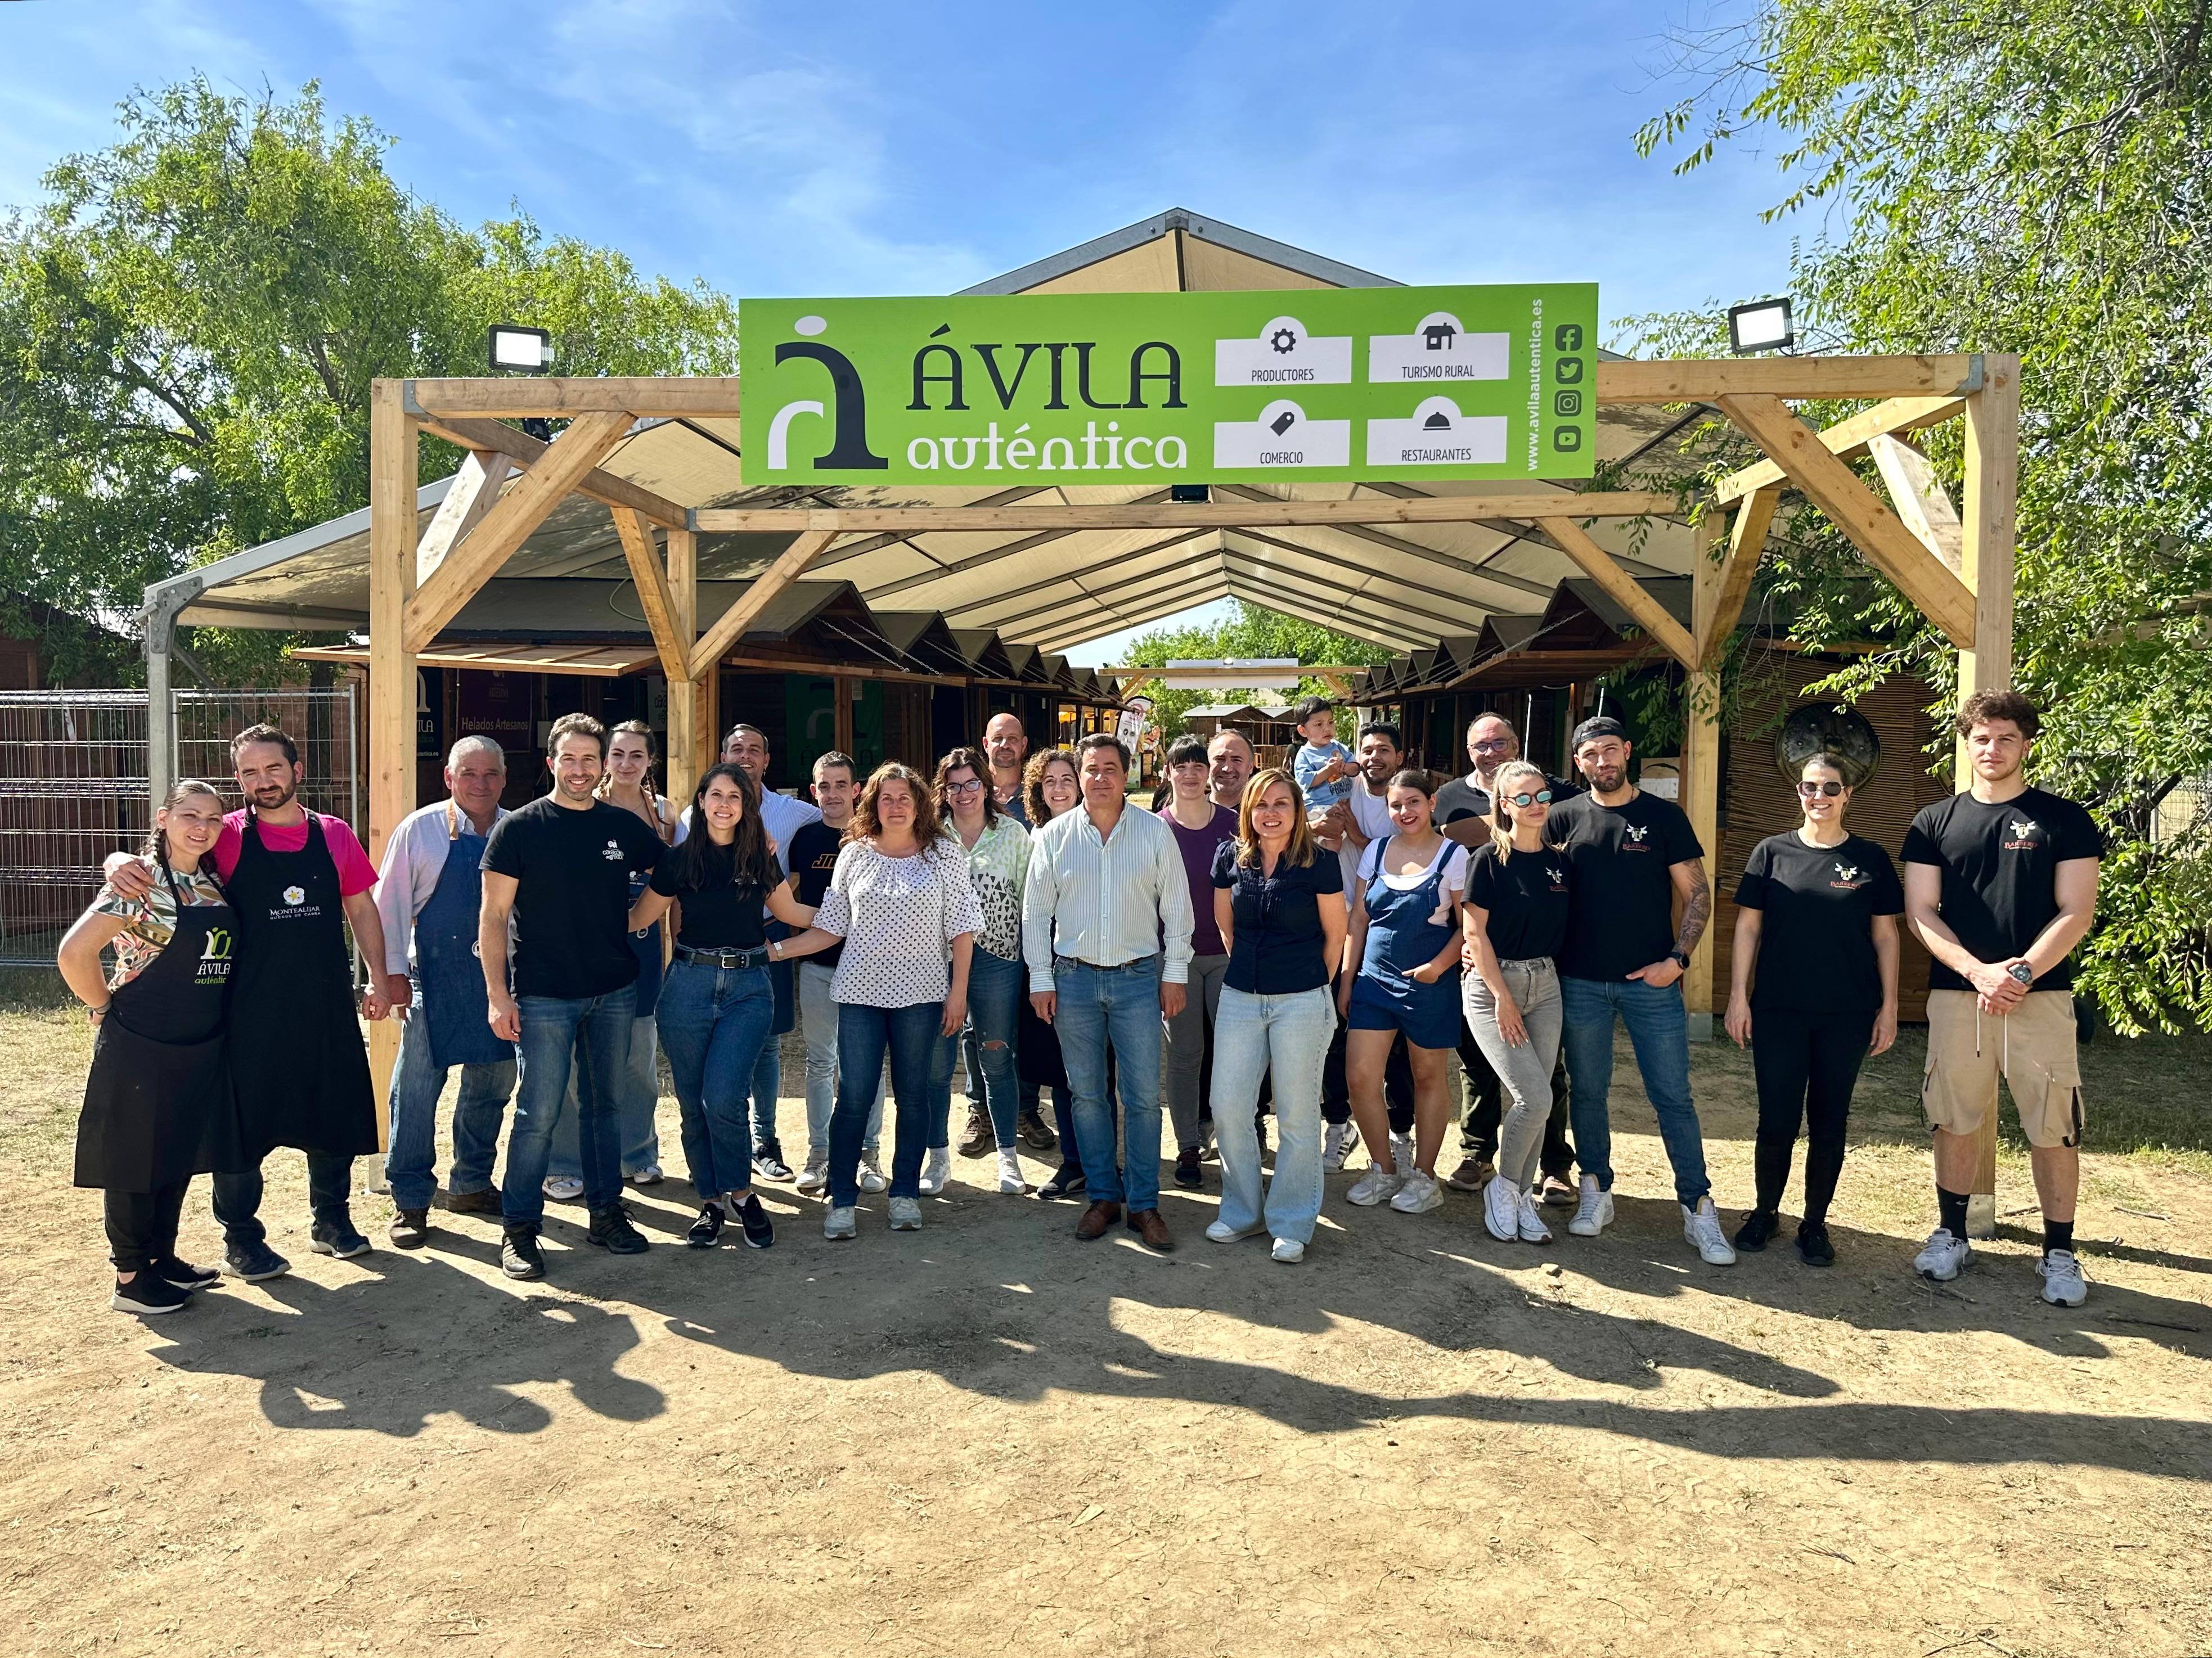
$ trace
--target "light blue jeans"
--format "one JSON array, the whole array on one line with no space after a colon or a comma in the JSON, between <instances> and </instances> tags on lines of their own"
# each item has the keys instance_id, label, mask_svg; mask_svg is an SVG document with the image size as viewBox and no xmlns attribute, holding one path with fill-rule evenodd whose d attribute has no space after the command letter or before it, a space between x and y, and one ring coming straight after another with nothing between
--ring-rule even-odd
<instances>
[{"instance_id":1,"label":"light blue jeans","mask_svg":"<svg viewBox=\"0 0 2212 1658\"><path fill-rule=\"evenodd\" d=\"M1283 995L1253 995L1224 986L1215 1015L1211 1092L1223 1179L1219 1219L1241 1231L1262 1219L1262 1169L1255 1120L1261 1078L1271 1075L1279 1140L1273 1178L1265 1189L1264 1219L1269 1235L1303 1244L1310 1241L1324 1195L1321 1101L1323 1066L1338 1023L1333 997L1327 987Z\"/></svg>"},{"instance_id":2,"label":"light blue jeans","mask_svg":"<svg viewBox=\"0 0 2212 1658\"><path fill-rule=\"evenodd\" d=\"M773 994L765 967L727 968L680 959L672 964L661 989L656 1011L681 1115L683 1143L692 1184L702 1199L750 1190L751 1184L751 1149L748 1111L750 1085L762 1042L769 1040L774 1016Z\"/></svg>"},{"instance_id":3,"label":"light blue jeans","mask_svg":"<svg viewBox=\"0 0 2212 1658\"><path fill-rule=\"evenodd\" d=\"M451 1068L438 1066L432 1057L429 1028L418 987L410 1016L403 1026L389 1097L389 1146L384 1168L395 1207L404 1210L428 1209L438 1187L434 1169L436 1107ZM447 1190L459 1195L489 1190L502 1117L515 1085L516 1065L510 1061L463 1065L453 1124L453 1158L448 1172Z\"/></svg>"},{"instance_id":4,"label":"light blue jeans","mask_svg":"<svg viewBox=\"0 0 2212 1658\"><path fill-rule=\"evenodd\" d=\"M656 1117L659 1094L657 1028L653 1014L634 1020L627 1067L617 1084L617 1131L622 1175L628 1179L659 1163ZM579 1179L582 1178L574 1080L573 1076L559 1119L554 1125L548 1169L549 1179Z\"/></svg>"},{"instance_id":5,"label":"light blue jeans","mask_svg":"<svg viewBox=\"0 0 2212 1658\"><path fill-rule=\"evenodd\" d=\"M1159 997L1161 958L1155 955L1107 969L1056 957L1054 969L1056 1010L1054 1023L1074 1102L1073 1115L1091 1201L1124 1202L1133 1212L1158 1208L1163 1019ZM1121 1145L1116 1147L1113 1107L1107 1096L1109 1046L1115 1056L1121 1112ZM1117 1148L1125 1164L1117 1169Z\"/></svg>"},{"instance_id":6,"label":"light blue jeans","mask_svg":"<svg viewBox=\"0 0 2212 1658\"><path fill-rule=\"evenodd\" d=\"M1583 1172L1595 1176L1601 1190L1612 1187L1608 1098L1613 1058L1613 1036L1616 1016L1627 1029L1643 1084L1654 1110L1680 1203L1693 1209L1710 1191L1700 1129L1690 1089L1686 1010L1680 982L1658 989L1636 980L1596 981L1560 976L1564 1046L1571 1083L1570 1107L1577 1161Z\"/></svg>"},{"instance_id":7,"label":"light blue jeans","mask_svg":"<svg viewBox=\"0 0 2212 1658\"><path fill-rule=\"evenodd\" d=\"M839 1011L832 993L835 968L803 959L794 963L799 1017L805 1053L805 1082L808 1135L808 1163L826 1160L829 1155L830 1120L836 1105L839 1061ZM872 1164L880 1163L880 1135L885 1092L883 1072L879 1070L873 1102L865 1128L861 1157Z\"/></svg>"}]
</instances>

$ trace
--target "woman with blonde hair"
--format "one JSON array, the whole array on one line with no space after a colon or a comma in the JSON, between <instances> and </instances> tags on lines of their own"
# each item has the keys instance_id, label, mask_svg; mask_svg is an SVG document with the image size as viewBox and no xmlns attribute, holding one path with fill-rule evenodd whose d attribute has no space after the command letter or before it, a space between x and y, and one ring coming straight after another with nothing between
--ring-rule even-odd
<instances>
[{"instance_id":1,"label":"woman with blonde hair","mask_svg":"<svg viewBox=\"0 0 2212 1658\"><path fill-rule=\"evenodd\" d=\"M1052 1091L1054 1125L1062 1157L1061 1166L1038 1191L1040 1199L1053 1199L1085 1195L1087 1186L1073 1124L1072 1099L1055 1029L1036 1014L1030 1001L1025 967L1018 1018L1017 1064L1021 1081L1030 1087ZM1079 774L1074 755L1064 748L1054 748L1033 753L1024 768L1022 793L1031 835L1054 818L1077 807L1080 799Z\"/></svg>"},{"instance_id":2,"label":"woman with blonde hair","mask_svg":"<svg viewBox=\"0 0 2212 1658\"><path fill-rule=\"evenodd\" d=\"M1493 812L1489 841L1475 848L1469 861L1462 914L1467 959L1474 969L1462 978L1462 1006L1467 1026L1507 1092L1510 1103L1503 1118L1495 1174L1484 1188L1485 1225L1499 1241L1542 1244L1552 1241L1532 1194L1552 1103L1551 1078L1561 1041L1562 1006L1554 957L1565 940L1570 900L1571 864L1546 843L1543 832L1553 798L1549 783L1536 766L1516 760L1498 768L1492 782Z\"/></svg>"},{"instance_id":3,"label":"woman with blonde hair","mask_svg":"<svg viewBox=\"0 0 2212 1658\"><path fill-rule=\"evenodd\" d=\"M1323 1066L1337 1023L1329 988L1343 955L1347 922L1340 860L1315 841L1299 791L1289 771L1273 767L1254 774L1243 791L1236 837L1216 848L1212 871L1215 920L1229 957L1214 1026L1212 1087L1223 1188L1219 1218L1206 1230L1209 1239L1225 1243L1267 1231L1274 1260L1289 1264L1304 1260L1322 1202L1321 1093ZM1263 1203L1255 1112L1261 1078L1270 1074L1280 1142Z\"/></svg>"}]
</instances>

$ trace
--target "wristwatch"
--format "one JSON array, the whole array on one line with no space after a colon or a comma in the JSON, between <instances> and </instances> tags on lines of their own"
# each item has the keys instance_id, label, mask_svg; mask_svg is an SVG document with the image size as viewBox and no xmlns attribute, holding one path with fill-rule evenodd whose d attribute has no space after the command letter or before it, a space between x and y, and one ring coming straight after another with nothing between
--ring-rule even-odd
<instances>
[{"instance_id":1,"label":"wristwatch","mask_svg":"<svg viewBox=\"0 0 2212 1658\"><path fill-rule=\"evenodd\" d=\"M1685 973L1690 964L1690 957L1685 952L1678 948L1669 951L1669 957L1675 962Z\"/></svg>"}]
</instances>

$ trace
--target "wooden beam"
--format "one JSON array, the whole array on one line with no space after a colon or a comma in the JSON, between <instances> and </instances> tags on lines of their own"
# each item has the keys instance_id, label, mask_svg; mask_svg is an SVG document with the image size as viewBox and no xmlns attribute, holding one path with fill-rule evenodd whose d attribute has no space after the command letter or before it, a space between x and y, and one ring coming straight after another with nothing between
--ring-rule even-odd
<instances>
[{"instance_id":1,"label":"wooden beam","mask_svg":"<svg viewBox=\"0 0 2212 1658\"><path fill-rule=\"evenodd\" d=\"M416 422L423 432L467 449L504 452L525 467L535 463L551 445L493 419L458 417L425 418ZM618 476L595 468L577 482L574 490L610 506L629 507L664 528L684 527L688 520L688 508Z\"/></svg>"},{"instance_id":2,"label":"wooden beam","mask_svg":"<svg viewBox=\"0 0 2212 1658\"><path fill-rule=\"evenodd\" d=\"M410 650L426 646L565 498L577 481L611 450L632 423L628 415L612 412L588 414L578 418L444 560L435 575L416 594L408 609L407 637Z\"/></svg>"},{"instance_id":3,"label":"wooden beam","mask_svg":"<svg viewBox=\"0 0 2212 1658\"><path fill-rule=\"evenodd\" d=\"M468 534L495 503L507 478L518 469L514 458L502 452L471 451L465 459L447 494L416 548L413 582L417 588L434 574L453 545Z\"/></svg>"},{"instance_id":4,"label":"wooden beam","mask_svg":"<svg viewBox=\"0 0 2212 1658\"><path fill-rule=\"evenodd\" d=\"M627 413L634 418L678 417L737 419L740 412L737 377L563 377L415 379L404 382L408 413L420 416L483 416L499 417L569 416L592 413Z\"/></svg>"},{"instance_id":5,"label":"wooden beam","mask_svg":"<svg viewBox=\"0 0 2212 1658\"><path fill-rule=\"evenodd\" d=\"M1641 491L1576 492L1558 490L1510 495L1400 498L1369 496L1322 501L1101 504L1020 503L997 507L705 508L692 514L693 527L706 532L791 533L803 531L923 533L933 531L1069 531L1087 529L1273 527L1277 525L1458 523L1494 519L1631 517L1670 514L1680 510L1679 498L1672 493Z\"/></svg>"},{"instance_id":6,"label":"wooden beam","mask_svg":"<svg viewBox=\"0 0 2212 1658\"><path fill-rule=\"evenodd\" d=\"M1893 434L1881 434L1870 439L1868 447L1901 522L1955 574L1963 568L1963 528L1958 513L1925 454Z\"/></svg>"},{"instance_id":7,"label":"wooden beam","mask_svg":"<svg viewBox=\"0 0 2212 1658\"><path fill-rule=\"evenodd\" d=\"M405 612L415 586L418 539L416 428L404 412L397 381L374 381L370 416L370 591L368 745L368 849L372 863L380 865L389 838L415 805L416 671L405 635ZM380 1147L389 1145L389 1084L398 1048L398 1026L386 1020L370 1027L373 1088ZM381 959L366 963L373 982L381 986L386 964Z\"/></svg>"},{"instance_id":8,"label":"wooden beam","mask_svg":"<svg viewBox=\"0 0 2212 1658\"><path fill-rule=\"evenodd\" d=\"M1942 396L1892 398L1820 430L1820 441L1840 459L1849 460L1865 452L1871 439L1878 435L1922 429L1960 414L1965 405L1962 397ZM1714 493L1724 503L1784 482L1785 475L1771 460L1764 460L1722 479Z\"/></svg>"},{"instance_id":9,"label":"wooden beam","mask_svg":"<svg viewBox=\"0 0 2212 1658\"><path fill-rule=\"evenodd\" d=\"M1596 400L1600 404L1711 402L1732 395L1808 399L1961 396L1977 388L1981 365L1973 355L1951 354L1936 355L1789 356L1707 359L1599 361L1593 370Z\"/></svg>"},{"instance_id":10,"label":"wooden beam","mask_svg":"<svg viewBox=\"0 0 2212 1658\"><path fill-rule=\"evenodd\" d=\"M694 647L690 660L690 673L694 679L715 670L721 656L735 643L767 607L836 537L836 532L824 531L801 534L745 591Z\"/></svg>"},{"instance_id":11,"label":"wooden beam","mask_svg":"<svg viewBox=\"0 0 2212 1658\"><path fill-rule=\"evenodd\" d=\"M1686 675L1683 686L1685 732L1680 759L1680 803L1703 850L1702 859L1709 890L1717 889L1719 847L1718 793L1722 733L1719 722L1720 677L1717 671L1699 670ZM1684 975L1683 992L1692 1040L1711 1040L1712 1035L1715 956L1714 926L1717 924L1718 902Z\"/></svg>"},{"instance_id":12,"label":"wooden beam","mask_svg":"<svg viewBox=\"0 0 2212 1658\"><path fill-rule=\"evenodd\" d=\"M706 748L713 740L699 685L690 671L690 647L696 638L696 537L689 530L673 527L667 531L666 576L673 635L684 644L679 660L672 666L663 655L668 707L667 792L672 799L687 800L707 762Z\"/></svg>"},{"instance_id":13,"label":"wooden beam","mask_svg":"<svg viewBox=\"0 0 2212 1658\"><path fill-rule=\"evenodd\" d=\"M1959 647L1972 646L1975 623L1973 596L1957 575L1943 566L1905 526L1899 518L1778 398L1763 396L1723 396L1721 410L1770 456L1887 578Z\"/></svg>"},{"instance_id":14,"label":"wooden beam","mask_svg":"<svg viewBox=\"0 0 2212 1658\"><path fill-rule=\"evenodd\" d=\"M1699 666L1704 671L1717 671L1730 636L1738 624L1780 496L1779 486L1754 490L1736 509L1724 556L1711 580L1698 584L1711 608L1696 611Z\"/></svg>"},{"instance_id":15,"label":"wooden beam","mask_svg":"<svg viewBox=\"0 0 2212 1658\"><path fill-rule=\"evenodd\" d=\"M676 602L662 567L651 525L628 508L615 508L612 515L645 618L664 672L672 683L689 681L689 652L696 635L682 632L678 623Z\"/></svg>"},{"instance_id":16,"label":"wooden beam","mask_svg":"<svg viewBox=\"0 0 2212 1658\"><path fill-rule=\"evenodd\" d=\"M1692 635L1574 521L1564 518L1541 520L1542 526L1568 556L1644 629L1645 633L1686 668L1696 671L1699 653Z\"/></svg>"}]
</instances>

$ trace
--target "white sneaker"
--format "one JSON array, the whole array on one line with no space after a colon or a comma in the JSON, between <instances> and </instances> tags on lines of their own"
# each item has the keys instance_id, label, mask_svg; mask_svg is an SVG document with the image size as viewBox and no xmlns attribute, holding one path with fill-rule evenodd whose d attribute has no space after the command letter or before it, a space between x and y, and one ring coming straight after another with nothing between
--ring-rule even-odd
<instances>
[{"instance_id":1,"label":"white sneaker","mask_svg":"<svg viewBox=\"0 0 2212 1658\"><path fill-rule=\"evenodd\" d=\"M2036 1272L2043 1278L2042 1298L2050 1304L2069 1307L2080 1307L2086 1299L2087 1284L2076 1255L2071 1250L2054 1249L2038 1261Z\"/></svg>"},{"instance_id":2,"label":"white sneaker","mask_svg":"<svg viewBox=\"0 0 2212 1658\"><path fill-rule=\"evenodd\" d=\"M1233 1243L1260 1234L1265 1230L1264 1225L1257 1224L1241 1229L1234 1227L1225 1221L1218 1220L1206 1227L1205 1236L1211 1241L1219 1243Z\"/></svg>"},{"instance_id":3,"label":"white sneaker","mask_svg":"<svg viewBox=\"0 0 2212 1658\"><path fill-rule=\"evenodd\" d=\"M1492 1236L1502 1242L1513 1242L1518 1235L1517 1214L1521 1194L1503 1175L1494 1175L1482 1189L1485 1227Z\"/></svg>"},{"instance_id":4,"label":"white sneaker","mask_svg":"<svg viewBox=\"0 0 2212 1658\"><path fill-rule=\"evenodd\" d=\"M806 1163L796 1178L795 1189L803 1195L821 1192L827 1188L827 1151L811 1151Z\"/></svg>"},{"instance_id":5,"label":"white sneaker","mask_svg":"<svg viewBox=\"0 0 2212 1658\"><path fill-rule=\"evenodd\" d=\"M1723 1230L1717 1210L1710 1196L1702 1198L1695 1210L1682 1206L1685 1240L1697 1249L1704 1263L1717 1266L1735 1264L1737 1254Z\"/></svg>"},{"instance_id":6,"label":"white sneaker","mask_svg":"<svg viewBox=\"0 0 2212 1658\"><path fill-rule=\"evenodd\" d=\"M1615 1219L1614 1204L1611 1193L1600 1190L1595 1175L1586 1174L1580 1176L1580 1195L1577 1213L1568 1224L1568 1231L1576 1236L1595 1237Z\"/></svg>"},{"instance_id":7,"label":"white sneaker","mask_svg":"<svg viewBox=\"0 0 2212 1658\"><path fill-rule=\"evenodd\" d=\"M660 1183L665 1178L664 1171L659 1163L649 1163L629 1177L631 1183L640 1187L649 1187Z\"/></svg>"},{"instance_id":8,"label":"white sneaker","mask_svg":"<svg viewBox=\"0 0 2212 1658\"><path fill-rule=\"evenodd\" d=\"M1440 1182L1431 1175L1413 1168L1405 1177L1400 1189L1391 1199L1390 1206L1395 1211L1405 1213L1422 1213L1441 1206L1444 1200Z\"/></svg>"},{"instance_id":9,"label":"white sneaker","mask_svg":"<svg viewBox=\"0 0 2212 1658\"><path fill-rule=\"evenodd\" d=\"M1395 1194L1405 1182L1405 1177L1395 1172L1385 1172L1371 1163L1362 1177L1347 1193L1347 1200L1357 1206L1376 1206Z\"/></svg>"},{"instance_id":10,"label":"white sneaker","mask_svg":"<svg viewBox=\"0 0 2212 1658\"><path fill-rule=\"evenodd\" d=\"M998 1188L1002 1194L1023 1195L1029 1190L1021 1166L1018 1151L1010 1147L998 1150Z\"/></svg>"},{"instance_id":11,"label":"white sneaker","mask_svg":"<svg viewBox=\"0 0 2212 1658\"><path fill-rule=\"evenodd\" d=\"M857 1181L860 1191L871 1194L878 1194L887 1190L889 1182L874 1157L863 1157L859 1164Z\"/></svg>"},{"instance_id":12,"label":"white sneaker","mask_svg":"<svg viewBox=\"0 0 2212 1658\"><path fill-rule=\"evenodd\" d=\"M1285 1264L1297 1264L1304 1260L1306 1246L1303 1243L1289 1238L1275 1238L1271 1247L1271 1259L1275 1262Z\"/></svg>"},{"instance_id":13,"label":"white sneaker","mask_svg":"<svg viewBox=\"0 0 2212 1658\"><path fill-rule=\"evenodd\" d=\"M1324 1138L1323 1164L1325 1173L1340 1172L1357 1139L1356 1128L1349 1121L1340 1124L1330 1124L1326 1127Z\"/></svg>"},{"instance_id":14,"label":"white sneaker","mask_svg":"<svg viewBox=\"0 0 2212 1658\"><path fill-rule=\"evenodd\" d=\"M921 1206L917 1199L894 1197L889 1202L889 1227L894 1230L919 1230L922 1224Z\"/></svg>"},{"instance_id":15,"label":"white sneaker","mask_svg":"<svg viewBox=\"0 0 2212 1658\"><path fill-rule=\"evenodd\" d=\"M1411 1169L1416 1167L1415 1150L1413 1137L1409 1134L1400 1134L1394 1133L1389 1137L1394 1163L1400 1169Z\"/></svg>"},{"instance_id":16,"label":"white sneaker","mask_svg":"<svg viewBox=\"0 0 2212 1658\"><path fill-rule=\"evenodd\" d=\"M580 1178L548 1178L542 1182L542 1192L548 1199L564 1202L574 1201L583 1194L584 1184Z\"/></svg>"},{"instance_id":17,"label":"white sneaker","mask_svg":"<svg viewBox=\"0 0 2212 1658\"><path fill-rule=\"evenodd\" d=\"M824 1238L831 1240L850 1240L857 1235L855 1211L852 1206L831 1206L827 1210L823 1228Z\"/></svg>"},{"instance_id":18,"label":"white sneaker","mask_svg":"<svg viewBox=\"0 0 2212 1658\"><path fill-rule=\"evenodd\" d=\"M934 1148L929 1151L919 1180L920 1192L926 1196L933 1196L941 1193L949 1182L951 1167L950 1147Z\"/></svg>"},{"instance_id":19,"label":"white sneaker","mask_svg":"<svg viewBox=\"0 0 2212 1658\"><path fill-rule=\"evenodd\" d=\"M1921 1251L1913 1258L1914 1271L1934 1282L1948 1282L1957 1278L1965 1265L1972 1259L1972 1248L1965 1239L1955 1237L1948 1229L1939 1226L1929 1236Z\"/></svg>"},{"instance_id":20,"label":"white sneaker","mask_svg":"<svg viewBox=\"0 0 2212 1658\"><path fill-rule=\"evenodd\" d=\"M1518 1237L1522 1242L1535 1245L1550 1244L1553 1241L1553 1236L1545 1224L1533 1194L1523 1190L1519 1195L1516 1218Z\"/></svg>"}]
</instances>

